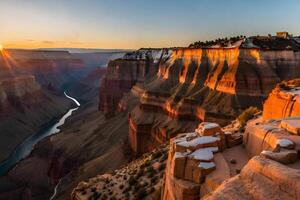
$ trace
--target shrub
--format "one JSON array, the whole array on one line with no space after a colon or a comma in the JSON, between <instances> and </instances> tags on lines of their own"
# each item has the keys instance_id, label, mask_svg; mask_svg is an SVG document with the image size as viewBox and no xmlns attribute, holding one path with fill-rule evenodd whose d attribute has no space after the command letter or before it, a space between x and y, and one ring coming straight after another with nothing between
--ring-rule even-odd
<instances>
[{"instance_id":1,"label":"shrub","mask_svg":"<svg viewBox=\"0 0 300 200\"><path fill-rule=\"evenodd\" d=\"M261 111L258 108L254 107L250 107L245 110L238 116L238 120L240 124L240 130L243 130L248 120L252 119L255 115L256 114Z\"/></svg>"},{"instance_id":2,"label":"shrub","mask_svg":"<svg viewBox=\"0 0 300 200\"><path fill-rule=\"evenodd\" d=\"M160 170L160 171L165 169L166 164L165 163L161 163L158 169Z\"/></svg>"},{"instance_id":3,"label":"shrub","mask_svg":"<svg viewBox=\"0 0 300 200\"><path fill-rule=\"evenodd\" d=\"M150 178L151 177L155 174L155 171L153 167L151 166L149 166L146 170L148 174L147 176Z\"/></svg>"},{"instance_id":4,"label":"shrub","mask_svg":"<svg viewBox=\"0 0 300 200\"><path fill-rule=\"evenodd\" d=\"M154 152L151 156L151 158L152 160L157 158L161 156L162 154L162 152L161 151L158 151Z\"/></svg>"},{"instance_id":5,"label":"shrub","mask_svg":"<svg viewBox=\"0 0 300 200\"><path fill-rule=\"evenodd\" d=\"M162 155L159 160L161 162L165 161L167 158L168 157L166 153Z\"/></svg>"},{"instance_id":6,"label":"shrub","mask_svg":"<svg viewBox=\"0 0 300 200\"><path fill-rule=\"evenodd\" d=\"M140 168L137 174L136 173L136 178L137 178L141 177L144 173L144 169Z\"/></svg>"},{"instance_id":7,"label":"shrub","mask_svg":"<svg viewBox=\"0 0 300 200\"><path fill-rule=\"evenodd\" d=\"M150 178L152 179L150 180L152 184L156 183L157 179L157 178L158 177L154 176Z\"/></svg>"},{"instance_id":8,"label":"shrub","mask_svg":"<svg viewBox=\"0 0 300 200\"><path fill-rule=\"evenodd\" d=\"M130 185L135 185L137 183L135 178L131 176L129 179L129 181L128 181Z\"/></svg>"},{"instance_id":9,"label":"shrub","mask_svg":"<svg viewBox=\"0 0 300 200\"><path fill-rule=\"evenodd\" d=\"M124 187L124 185L122 183L119 187L119 189L123 189Z\"/></svg>"},{"instance_id":10,"label":"shrub","mask_svg":"<svg viewBox=\"0 0 300 200\"><path fill-rule=\"evenodd\" d=\"M146 195L147 197L147 191L143 188L142 188L138 190L137 195L137 199L143 199Z\"/></svg>"}]
</instances>

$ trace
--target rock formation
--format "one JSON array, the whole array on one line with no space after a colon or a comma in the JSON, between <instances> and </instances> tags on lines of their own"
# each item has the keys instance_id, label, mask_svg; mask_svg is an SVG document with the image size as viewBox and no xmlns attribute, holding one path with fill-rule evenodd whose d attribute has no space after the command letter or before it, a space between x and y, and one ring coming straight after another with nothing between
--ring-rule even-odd
<instances>
[{"instance_id":1,"label":"rock formation","mask_svg":"<svg viewBox=\"0 0 300 200\"><path fill-rule=\"evenodd\" d=\"M130 109L129 122L130 126L129 135L130 141L133 151L139 154L149 151L158 144L165 142L180 132L192 131L200 121L215 121L222 125L224 125L235 118L242 110L250 106L262 107L263 98L267 96L272 89L280 80L300 76L300 71L294 66L299 66L299 58L300 54L291 50L284 50L280 51L268 50L268 51L257 48L233 47L235 48L215 48L199 49L179 48L171 49L169 54L163 57L158 66L158 72L152 79L144 81L143 84L136 84L129 94L123 95L123 99L119 100L123 92L116 94L120 96L110 101L116 111L116 104L124 110L129 101L133 99L139 103L135 108ZM105 104L108 108L108 103L101 103L100 97L100 106Z\"/></svg>"},{"instance_id":2,"label":"rock formation","mask_svg":"<svg viewBox=\"0 0 300 200\"><path fill-rule=\"evenodd\" d=\"M285 81L277 85L275 89L272 90L264 104L263 120L274 119L280 119L285 117L296 116L300 116L300 79L296 79L289 81Z\"/></svg>"},{"instance_id":3,"label":"rock formation","mask_svg":"<svg viewBox=\"0 0 300 200\"><path fill-rule=\"evenodd\" d=\"M183 199L198 199L217 187L226 179L235 174L234 169L236 167L240 167L245 164L245 160L247 160L247 156L241 147L236 145L240 144L242 142L240 134L229 132L224 132L218 124L213 123L203 122L199 126L194 132L190 133L180 134L171 140L164 185L163 195L162 199L166 200ZM235 155L235 162L233 165L229 160L229 156L232 156L232 149L226 149L233 146L237 146L233 149L242 151ZM229 142L233 135L239 136L238 142L233 144ZM242 154L245 158L241 157Z\"/></svg>"},{"instance_id":4,"label":"rock formation","mask_svg":"<svg viewBox=\"0 0 300 200\"><path fill-rule=\"evenodd\" d=\"M99 109L103 112L110 116L114 114L118 107L119 102L123 96L124 93L129 92L133 85L143 82L152 77L156 74L159 62L170 52L166 49L142 49L132 53L128 53L121 59L117 59L109 62L105 78L101 81L100 96L100 100Z\"/></svg>"},{"instance_id":5,"label":"rock formation","mask_svg":"<svg viewBox=\"0 0 300 200\"><path fill-rule=\"evenodd\" d=\"M264 120L262 116L258 116L248 122L243 137L243 148L236 146L238 143L228 145L228 135L234 136L235 135L242 136L233 129L230 135L227 128L220 129L217 124L204 122L192 133L180 134L171 140L170 149L167 164L163 195L163 200L182 199L207 199L211 200L228 199L247 199L251 200L266 199L299 199L297 192L300 181L299 175L300 171L298 156L299 149L300 117L291 117L274 120ZM284 107L272 107L280 109L283 111ZM235 149L233 154L227 153ZM295 83L295 80L288 82ZM248 158L252 159L247 163ZM231 169L234 165L236 169ZM240 148L237 152L236 148Z\"/></svg>"}]
</instances>

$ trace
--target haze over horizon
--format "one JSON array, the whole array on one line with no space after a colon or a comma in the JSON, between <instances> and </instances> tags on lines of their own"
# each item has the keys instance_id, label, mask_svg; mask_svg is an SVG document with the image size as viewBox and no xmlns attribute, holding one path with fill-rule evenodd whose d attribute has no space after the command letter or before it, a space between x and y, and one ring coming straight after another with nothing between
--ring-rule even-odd
<instances>
[{"instance_id":1,"label":"haze over horizon","mask_svg":"<svg viewBox=\"0 0 300 200\"><path fill-rule=\"evenodd\" d=\"M237 0L210 0L174 1L168 0L164 1L154 0L150 2L136 0L122 1L123 0L101 1L91 0L87 3L79 0L70 1L64 0L60 1L30 0L25 1L15 0L1 0L0 5L0 43L6 48L101 48L133 49L144 47L159 47L186 46L197 40L207 40L238 35L262 35L273 34L277 31L287 31L295 35L300 35L300 28L297 23L300 18L300 2L296 0L289 0L284 2L277 0L255 0L246 2Z\"/></svg>"}]
</instances>

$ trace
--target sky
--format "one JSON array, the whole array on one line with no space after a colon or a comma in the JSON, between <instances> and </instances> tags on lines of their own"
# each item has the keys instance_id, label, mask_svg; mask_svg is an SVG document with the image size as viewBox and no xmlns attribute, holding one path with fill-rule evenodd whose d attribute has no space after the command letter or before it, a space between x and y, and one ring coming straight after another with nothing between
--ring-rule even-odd
<instances>
[{"instance_id":1,"label":"sky","mask_svg":"<svg viewBox=\"0 0 300 200\"><path fill-rule=\"evenodd\" d=\"M6 48L56 48L60 47L71 48L103 48L134 49L144 47L163 47L186 46L195 41L242 35L248 36L274 34L278 31L287 31L295 35L300 35L299 21L300 17L300 0L0 0L0 43Z\"/></svg>"}]
</instances>

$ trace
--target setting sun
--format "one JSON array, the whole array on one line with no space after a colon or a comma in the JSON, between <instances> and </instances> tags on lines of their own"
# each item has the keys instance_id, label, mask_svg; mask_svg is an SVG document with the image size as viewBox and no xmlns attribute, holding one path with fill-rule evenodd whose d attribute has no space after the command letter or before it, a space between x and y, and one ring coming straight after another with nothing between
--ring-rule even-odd
<instances>
[{"instance_id":1,"label":"setting sun","mask_svg":"<svg viewBox=\"0 0 300 200\"><path fill-rule=\"evenodd\" d=\"M0 44L0 51L4 50L3 49L3 45Z\"/></svg>"}]
</instances>

